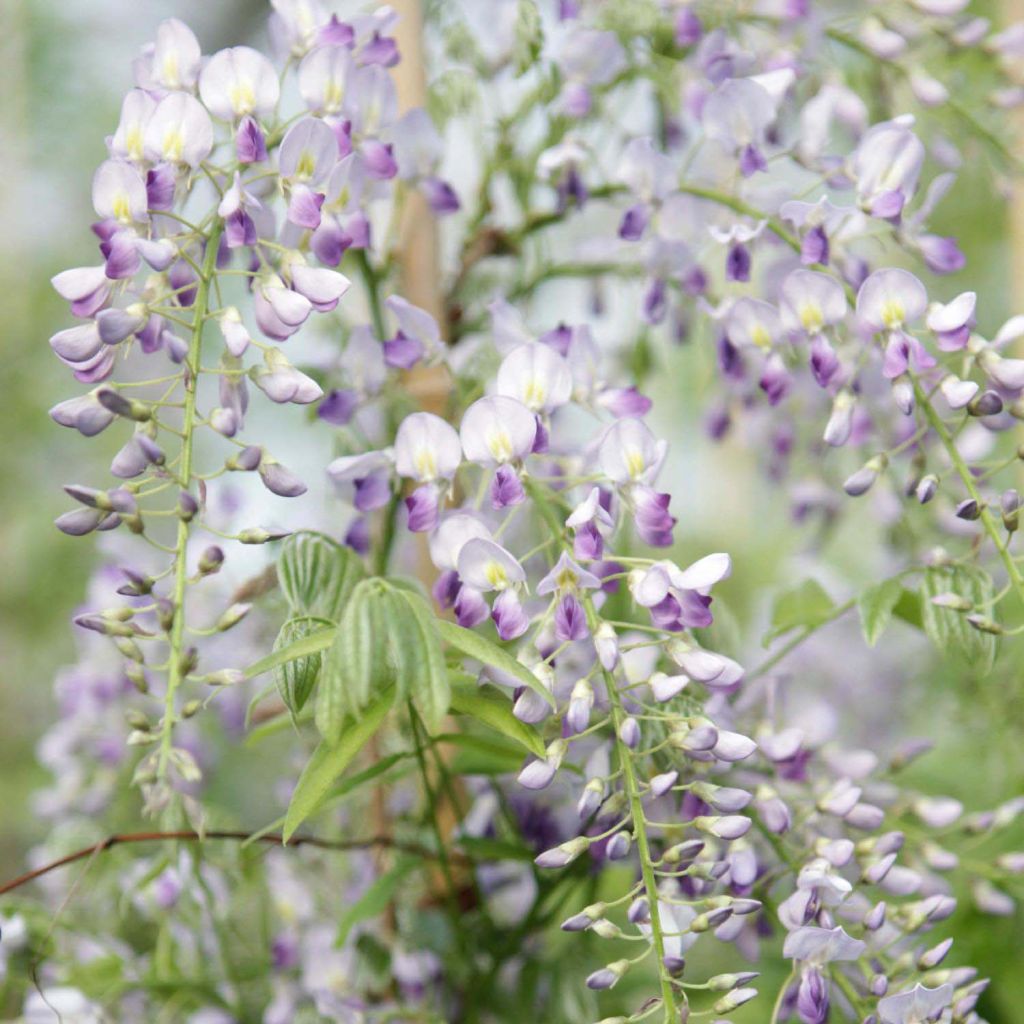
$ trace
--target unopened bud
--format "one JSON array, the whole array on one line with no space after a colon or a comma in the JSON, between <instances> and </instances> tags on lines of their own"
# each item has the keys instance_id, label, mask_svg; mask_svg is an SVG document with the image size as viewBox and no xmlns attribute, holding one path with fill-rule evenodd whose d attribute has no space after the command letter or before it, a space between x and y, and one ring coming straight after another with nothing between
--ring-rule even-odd
<instances>
[{"instance_id":1,"label":"unopened bud","mask_svg":"<svg viewBox=\"0 0 1024 1024\"><path fill-rule=\"evenodd\" d=\"M116 640L116 645L120 653L126 658L136 663L140 664L144 663L144 653L135 641L129 637L121 637Z\"/></svg>"},{"instance_id":2,"label":"unopened bud","mask_svg":"<svg viewBox=\"0 0 1024 1024\"><path fill-rule=\"evenodd\" d=\"M244 529L240 532L237 538L241 544L253 545L257 545L266 543L281 539L289 535L290 531L284 530L269 531L259 527L252 527Z\"/></svg>"},{"instance_id":3,"label":"unopened bud","mask_svg":"<svg viewBox=\"0 0 1024 1024\"><path fill-rule=\"evenodd\" d=\"M136 709L132 709L126 713L126 719L129 725L134 729L141 731L149 731L151 727L150 723L146 715L142 712Z\"/></svg>"},{"instance_id":4,"label":"unopened bud","mask_svg":"<svg viewBox=\"0 0 1024 1024\"><path fill-rule=\"evenodd\" d=\"M192 673L198 664L199 658L199 654L196 646L191 646L182 653L179 660L179 671L182 677L184 677Z\"/></svg>"},{"instance_id":5,"label":"unopened bud","mask_svg":"<svg viewBox=\"0 0 1024 1024\"><path fill-rule=\"evenodd\" d=\"M752 988L739 988L731 991L716 1002L713 1007L714 1013L728 1013L750 1001L758 995L757 990Z\"/></svg>"},{"instance_id":6,"label":"unopened bud","mask_svg":"<svg viewBox=\"0 0 1024 1024\"><path fill-rule=\"evenodd\" d=\"M1020 496L1016 489L1010 488L1003 492L1000 499L1000 506L1004 528L1009 532L1018 530L1019 518Z\"/></svg>"},{"instance_id":7,"label":"unopened bud","mask_svg":"<svg viewBox=\"0 0 1024 1024\"><path fill-rule=\"evenodd\" d=\"M969 624L975 629L979 631L991 635L1002 635L1004 631L1003 627L997 622L990 618L982 615L970 614L965 617Z\"/></svg>"},{"instance_id":8,"label":"unopened bud","mask_svg":"<svg viewBox=\"0 0 1024 1024\"><path fill-rule=\"evenodd\" d=\"M983 505L973 498L968 498L960 502L956 508L955 513L958 518L970 521L976 520L980 516Z\"/></svg>"},{"instance_id":9,"label":"unopened bud","mask_svg":"<svg viewBox=\"0 0 1024 1024\"><path fill-rule=\"evenodd\" d=\"M262 447L251 445L244 448L239 452L226 460L225 465L227 469L235 471L253 471L259 467L263 454Z\"/></svg>"},{"instance_id":10,"label":"unopened bud","mask_svg":"<svg viewBox=\"0 0 1024 1024\"><path fill-rule=\"evenodd\" d=\"M917 485L915 492L916 497L919 503L923 505L931 501L937 491L938 481L937 477L932 474L926 474Z\"/></svg>"},{"instance_id":11,"label":"unopened bud","mask_svg":"<svg viewBox=\"0 0 1024 1024\"><path fill-rule=\"evenodd\" d=\"M224 561L224 552L219 546L213 545L204 550L200 558L198 567L199 571L202 575L211 575L219 571Z\"/></svg>"},{"instance_id":12,"label":"unopened bud","mask_svg":"<svg viewBox=\"0 0 1024 1024\"><path fill-rule=\"evenodd\" d=\"M628 970L631 965L628 960L619 960L611 963L588 976L586 982L587 986L593 990L602 990L612 988Z\"/></svg>"},{"instance_id":13,"label":"unopened bud","mask_svg":"<svg viewBox=\"0 0 1024 1024\"><path fill-rule=\"evenodd\" d=\"M192 494L187 491L181 491L178 498L177 509L179 518L185 522L191 521L199 511L199 503Z\"/></svg>"},{"instance_id":14,"label":"unopened bud","mask_svg":"<svg viewBox=\"0 0 1024 1024\"><path fill-rule=\"evenodd\" d=\"M125 666L125 674L137 691L143 694L148 693L149 688L147 679L143 667L133 663Z\"/></svg>"},{"instance_id":15,"label":"unopened bud","mask_svg":"<svg viewBox=\"0 0 1024 1024\"><path fill-rule=\"evenodd\" d=\"M223 614L218 621L215 628L219 632L226 632L243 619L251 609L252 605L249 603L234 603Z\"/></svg>"},{"instance_id":16,"label":"unopened bud","mask_svg":"<svg viewBox=\"0 0 1024 1024\"><path fill-rule=\"evenodd\" d=\"M879 475L887 466L888 460L884 454L880 454L867 461L863 467L847 478L843 485L844 491L850 496L855 497L863 495L873 486Z\"/></svg>"},{"instance_id":17,"label":"unopened bud","mask_svg":"<svg viewBox=\"0 0 1024 1024\"><path fill-rule=\"evenodd\" d=\"M192 717L202 708L202 701L194 698L183 705L181 711L181 716L184 720Z\"/></svg>"},{"instance_id":18,"label":"unopened bud","mask_svg":"<svg viewBox=\"0 0 1024 1024\"><path fill-rule=\"evenodd\" d=\"M987 390L977 396L968 403L967 410L970 415L976 417L983 417L996 415L1003 410L1003 400L996 391Z\"/></svg>"},{"instance_id":19,"label":"unopened bud","mask_svg":"<svg viewBox=\"0 0 1024 1024\"><path fill-rule=\"evenodd\" d=\"M602 938L609 939L619 938L622 934L622 930L617 925L605 918L601 918L594 922L590 930Z\"/></svg>"},{"instance_id":20,"label":"unopened bud","mask_svg":"<svg viewBox=\"0 0 1024 1024\"><path fill-rule=\"evenodd\" d=\"M203 681L209 685L219 687L236 685L244 681L246 677L243 671L236 669L222 669L208 674L203 677Z\"/></svg>"},{"instance_id":21,"label":"unopened bud","mask_svg":"<svg viewBox=\"0 0 1024 1024\"><path fill-rule=\"evenodd\" d=\"M109 411L119 416L139 422L146 422L152 418L152 408L147 404L124 396L114 389L109 387L101 387L96 393L97 400Z\"/></svg>"}]
</instances>

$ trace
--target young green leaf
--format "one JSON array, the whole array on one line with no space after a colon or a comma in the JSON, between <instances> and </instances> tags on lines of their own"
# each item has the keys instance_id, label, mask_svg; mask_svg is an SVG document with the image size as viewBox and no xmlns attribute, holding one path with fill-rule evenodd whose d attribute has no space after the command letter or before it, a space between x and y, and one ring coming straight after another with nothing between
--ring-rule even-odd
<instances>
[{"instance_id":1,"label":"young green leaf","mask_svg":"<svg viewBox=\"0 0 1024 1024\"><path fill-rule=\"evenodd\" d=\"M555 707L554 697L527 668L496 644L483 636L450 622L438 619L437 627L444 642L464 655L507 675L511 676L519 683L529 687L539 694L546 702Z\"/></svg>"},{"instance_id":2,"label":"young green leaf","mask_svg":"<svg viewBox=\"0 0 1024 1024\"><path fill-rule=\"evenodd\" d=\"M978 631L968 622L966 612L935 604L932 599L941 595L956 595L969 603L974 612L984 615L990 614L993 601L993 589L991 579L984 570L971 566L931 566L926 569L921 587L923 624L926 634L943 654L960 657L983 675L992 669L997 647L995 636Z\"/></svg>"},{"instance_id":3,"label":"young green leaf","mask_svg":"<svg viewBox=\"0 0 1024 1024\"><path fill-rule=\"evenodd\" d=\"M294 716L300 711L310 696L320 673L322 661L322 651L316 651L277 666L274 673L278 691L285 705ZM328 620L307 615L286 620L275 641L274 650L280 650L325 628L332 628L332 623Z\"/></svg>"},{"instance_id":4,"label":"young green leaf","mask_svg":"<svg viewBox=\"0 0 1024 1024\"><path fill-rule=\"evenodd\" d=\"M868 588L860 595L857 602L864 637L867 644L873 647L887 628L892 618L895 608L903 593L903 587L899 578L891 578Z\"/></svg>"},{"instance_id":5,"label":"young green leaf","mask_svg":"<svg viewBox=\"0 0 1024 1024\"><path fill-rule=\"evenodd\" d=\"M834 610L834 603L821 586L814 579L809 579L778 596L773 607L771 629L765 639L766 643L796 628L812 628L821 624L829 618Z\"/></svg>"},{"instance_id":6,"label":"young green leaf","mask_svg":"<svg viewBox=\"0 0 1024 1024\"><path fill-rule=\"evenodd\" d=\"M361 921L375 917L383 912L391 901L404 878L418 865L418 861L411 857L404 857L399 859L393 867L374 881L352 905L341 915L335 944L338 948L344 944L352 928Z\"/></svg>"},{"instance_id":7,"label":"young green leaf","mask_svg":"<svg viewBox=\"0 0 1024 1024\"><path fill-rule=\"evenodd\" d=\"M316 707L316 724L323 737L330 742L341 735L345 721L359 715L391 679L388 661L384 612L385 585L380 580L363 580L353 590L339 624L334 641L324 656Z\"/></svg>"},{"instance_id":8,"label":"young green leaf","mask_svg":"<svg viewBox=\"0 0 1024 1024\"><path fill-rule=\"evenodd\" d=\"M545 757L545 745L534 728L516 718L512 711L512 703L490 688L480 688L474 685L459 684L452 688L451 709L457 713L471 717L516 742L538 757Z\"/></svg>"},{"instance_id":9,"label":"young green leaf","mask_svg":"<svg viewBox=\"0 0 1024 1024\"><path fill-rule=\"evenodd\" d=\"M251 679L296 659L303 658L322 651L331 645L337 632L336 627L331 626L311 633L304 637L276 650L266 657L254 663L245 669L245 678Z\"/></svg>"},{"instance_id":10,"label":"young green leaf","mask_svg":"<svg viewBox=\"0 0 1024 1024\"><path fill-rule=\"evenodd\" d=\"M393 691L389 689L378 696L349 727L336 743L321 741L300 776L286 814L283 830L283 838L286 843L302 822L315 812L336 781L356 755L379 727L393 702Z\"/></svg>"},{"instance_id":11,"label":"young green leaf","mask_svg":"<svg viewBox=\"0 0 1024 1024\"><path fill-rule=\"evenodd\" d=\"M392 637L400 631L407 631L416 637L416 646L421 662L420 668L410 680L409 693L421 712L428 729L435 732L449 708L451 693L448 671L442 652L440 635L438 629L439 622L422 597L406 590L394 590L394 594L412 615L389 624Z\"/></svg>"},{"instance_id":12,"label":"young green leaf","mask_svg":"<svg viewBox=\"0 0 1024 1024\"><path fill-rule=\"evenodd\" d=\"M301 531L290 536L285 540L277 568L279 583L294 616L319 616L334 622L338 622L353 589L365 576L365 571L356 553L323 534L313 531Z\"/></svg>"}]
</instances>

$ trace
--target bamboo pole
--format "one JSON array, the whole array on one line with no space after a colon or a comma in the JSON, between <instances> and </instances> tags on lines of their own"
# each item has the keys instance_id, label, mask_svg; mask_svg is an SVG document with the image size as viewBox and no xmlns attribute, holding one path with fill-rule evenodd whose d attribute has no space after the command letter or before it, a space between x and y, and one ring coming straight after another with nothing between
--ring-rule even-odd
<instances>
[{"instance_id":1,"label":"bamboo pole","mask_svg":"<svg viewBox=\"0 0 1024 1024\"><path fill-rule=\"evenodd\" d=\"M443 302L437 221L420 190L412 188L405 192L395 255L399 268L399 282L402 295L410 302L428 311L440 325L443 336L447 330L447 319ZM420 0L392 0L389 6L398 14L395 35L401 59L392 70L400 112L425 106L427 97L427 75L423 38L424 22ZM442 415L446 405L451 383L446 369L442 367L416 367L406 375L405 386L425 410Z\"/></svg>"}]
</instances>

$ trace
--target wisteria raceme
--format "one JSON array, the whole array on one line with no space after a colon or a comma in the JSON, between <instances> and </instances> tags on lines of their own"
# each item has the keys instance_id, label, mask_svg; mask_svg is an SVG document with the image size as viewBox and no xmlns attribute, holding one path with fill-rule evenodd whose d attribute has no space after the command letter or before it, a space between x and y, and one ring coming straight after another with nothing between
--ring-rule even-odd
<instances>
[{"instance_id":1,"label":"wisteria raceme","mask_svg":"<svg viewBox=\"0 0 1024 1024\"><path fill-rule=\"evenodd\" d=\"M73 908L91 928L47 929L45 906L3 907L0 978L14 961L42 965L24 994L24 1019L236 1021L721 1021L981 1024L989 965L964 965L949 922L962 898L993 918L1016 914L1022 798L965 800L928 789L910 767L930 749L840 698L890 671L876 643L897 618L967 664L975 688L1012 680L1024 582L1013 543L1018 524L1016 420L1024 417L1023 317L986 332L985 296L938 282L965 264L957 241L928 228L965 158L956 145L987 146L1008 170L1015 161L989 111L957 98L937 51L985 68L994 112L1022 102L1020 25L999 31L955 1L880 5L772 4L721 11L708 4L486 2L427 12L426 38L444 63L419 107L399 100L401 17L388 7L341 13L319 0L271 0L269 55L245 44L206 54L190 27L171 17L142 50L92 189L97 260L52 278L73 319L49 343L82 388L50 414L85 437L118 432L112 487L75 481L57 528L73 537L99 532L105 557L76 621L81 659L57 678L58 719L38 748L55 781L34 802L53 834L32 856L46 902L62 905L58 858L117 861ZM877 515L891 535L877 580L836 603L815 579L787 579L771 610L766 657L730 602L763 577L699 540L688 511L708 494L666 396L693 397L714 441L741 433L792 504L795 527ZM684 345L702 383L664 380ZM584 281L585 301L540 302L569 278ZM441 231L441 267L423 267L419 240ZM839 619L857 606L864 635L838 637ZM827 627L834 647L789 672ZM908 643L903 660L926 672L925 648ZM155 831L139 833L134 785ZM865 68L891 87L862 94ZM860 710L863 730L839 720Z\"/></svg>"}]
</instances>

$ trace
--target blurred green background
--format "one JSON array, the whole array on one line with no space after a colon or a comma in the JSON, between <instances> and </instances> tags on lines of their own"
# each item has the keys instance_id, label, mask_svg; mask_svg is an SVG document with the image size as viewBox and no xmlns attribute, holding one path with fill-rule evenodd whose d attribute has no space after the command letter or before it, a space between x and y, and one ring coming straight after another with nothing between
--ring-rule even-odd
<instances>
[{"instance_id":1,"label":"blurred green background","mask_svg":"<svg viewBox=\"0 0 1024 1024\"><path fill-rule=\"evenodd\" d=\"M193 25L207 53L261 32L267 9L262 0L0 0L0 249L2 384L0 407L0 741L0 880L17 873L41 826L30 813L29 795L42 779L32 751L52 715L51 688L55 670L74 656L69 617L83 595L95 545L59 535L51 521L68 506L59 486L69 480L93 484L105 479L115 438L84 439L51 423L46 410L75 391L74 382L48 349L47 338L66 324L66 310L48 284L52 273L94 260L88 182L105 153L103 138L115 128L122 95L130 85L130 61L161 20L174 14ZM745 634L756 637L772 594L808 567L807 537L792 527L783 488L766 488L750 456L737 445L711 449L700 432L702 383L709 371L709 353L688 348L655 354L662 370L651 377L659 423L681 453L682 555L727 548L738 569L723 597ZM863 740L883 721L937 741L937 749L913 770L922 788L951 793L973 807L990 806L1024 790L1022 667L1003 674L1013 684L1007 692L992 693L955 666L942 666L919 644L916 663L896 665L909 638L896 632L844 674L810 659L799 666L840 691L850 707L864 710L860 685L868 692L888 675L901 684L860 730ZM981 327L991 330L1012 311L1008 219L985 160L969 160L953 201L942 206L939 231L957 235L968 257L968 270L940 285L940 295L979 285ZM1024 1022L1024 925L1021 918L984 918L965 906L957 918L958 963L976 963L997 979L984 1011L995 1024ZM885 538L866 518L850 520L815 552L825 565L814 573L841 600L879 569ZM1007 841L1024 847L1020 830ZM1018 288L1015 311L1024 307Z\"/></svg>"}]
</instances>

